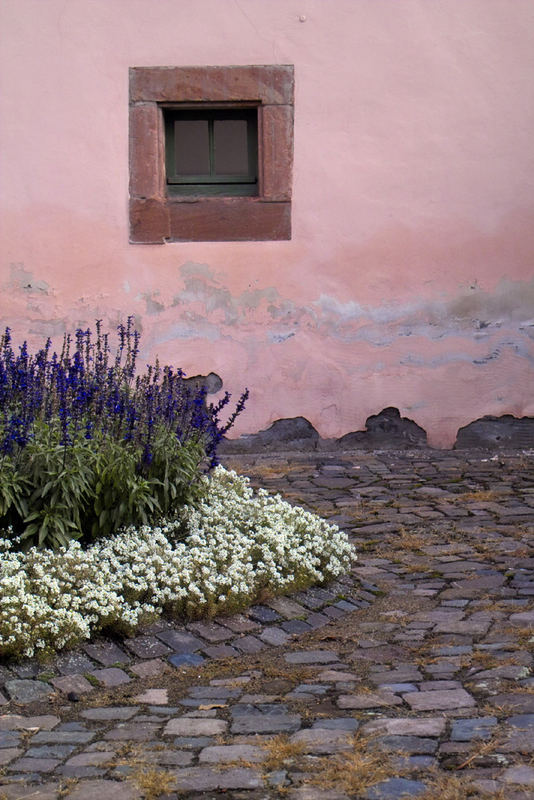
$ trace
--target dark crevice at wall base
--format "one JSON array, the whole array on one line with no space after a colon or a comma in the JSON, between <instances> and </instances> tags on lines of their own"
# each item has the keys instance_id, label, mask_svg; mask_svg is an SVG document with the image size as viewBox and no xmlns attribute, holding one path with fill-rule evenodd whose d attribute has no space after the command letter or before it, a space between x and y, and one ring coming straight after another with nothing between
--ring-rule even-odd
<instances>
[{"instance_id":1,"label":"dark crevice at wall base","mask_svg":"<svg viewBox=\"0 0 534 800\"><path fill-rule=\"evenodd\" d=\"M534 418L530 417L517 418L511 415L504 415L500 417L485 416L459 429L454 449L463 449L480 448L494 450L522 450L534 448Z\"/></svg>"},{"instance_id":2,"label":"dark crevice at wall base","mask_svg":"<svg viewBox=\"0 0 534 800\"><path fill-rule=\"evenodd\" d=\"M427 445L427 435L424 429L408 418L401 417L398 408L389 407L382 410L379 414L370 416L366 421L366 430L349 433L336 440L338 447L346 449L350 448L383 449L389 447L397 449L404 447L423 447Z\"/></svg>"},{"instance_id":3,"label":"dark crevice at wall base","mask_svg":"<svg viewBox=\"0 0 534 800\"><path fill-rule=\"evenodd\" d=\"M224 440L220 447L220 454L232 454L260 452L289 451L309 452L314 451L340 451L350 449L398 449L428 446L426 432L410 419L402 418L397 408L390 407L366 419L366 430L349 433L337 439L322 439L312 424L303 417L297 417L277 420L267 429L254 434L244 435L234 440Z\"/></svg>"}]
</instances>

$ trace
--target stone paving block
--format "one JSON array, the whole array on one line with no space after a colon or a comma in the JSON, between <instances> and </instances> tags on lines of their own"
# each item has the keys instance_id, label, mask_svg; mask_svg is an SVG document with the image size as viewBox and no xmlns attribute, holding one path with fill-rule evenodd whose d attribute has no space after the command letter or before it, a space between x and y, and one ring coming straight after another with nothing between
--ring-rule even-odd
<instances>
[{"instance_id":1,"label":"stone paving block","mask_svg":"<svg viewBox=\"0 0 534 800\"><path fill-rule=\"evenodd\" d=\"M268 644L276 646L285 644L290 640L290 635L284 631L281 627L273 626L264 629L259 635L260 639Z\"/></svg>"},{"instance_id":2,"label":"stone paving block","mask_svg":"<svg viewBox=\"0 0 534 800\"><path fill-rule=\"evenodd\" d=\"M492 730L498 722L497 717L479 717L481 718L458 719L453 720L450 739L454 741L461 741L484 740L491 738Z\"/></svg>"},{"instance_id":3,"label":"stone paving block","mask_svg":"<svg viewBox=\"0 0 534 800\"><path fill-rule=\"evenodd\" d=\"M330 489L339 488L347 488L353 486L353 480L347 477L340 477L322 476L317 478L312 481L316 486Z\"/></svg>"},{"instance_id":4,"label":"stone paving block","mask_svg":"<svg viewBox=\"0 0 534 800\"><path fill-rule=\"evenodd\" d=\"M312 729L323 728L331 730L341 730L355 732L359 726L359 720L352 717L336 717L338 718L326 719L328 718L317 719L313 724Z\"/></svg>"},{"instance_id":5,"label":"stone paving block","mask_svg":"<svg viewBox=\"0 0 534 800\"><path fill-rule=\"evenodd\" d=\"M510 717L506 720L506 724L510 726L522 729L534 728L534 714L521 714Z\"/></svg>"},{"instance_id":6,"label":"stone paving block","mask_svg":"<svg viewBox=\"0 0 534 800\"><path fill-rule=\"evenodd\" d=\"M491 619L483 619L471 620L469 619L464 621L450 622L442 622L437 624L434 628L434 633L437 634L444 633L463 634L467 634L475 636L482 636L486 634L491 624Z\"/></svg>"},{"instance_id":7,"label":"stone paving block","mask_svg":"<svg viewBox=\"0 0 534 800\"><path fill-rule=\"evenodd\" d=\"M314 595L309 592L299 592L293 595L293 599L300 604L302 604L306 609L315 610L322 608L326 603L321 598Z\"/></svg>"},{"instance_id":8,"label":"stone paving block","mask_svg":"<svg viewBox=\"0 0 534 800\"><path fill-rule=\"evenodd\" d=\"M298 731L291 736L291 742L302 746L304 753L319 754L331 754L352 749L352 731L346 731L341 729L315 728L311 728Z\"/></svg>"},{"instance_id":9,"label":"stone paving block","mask_svg":"<svg viewBox=\"0 0 534 800\"><path fill-rule=\"evenodd\" d=\"M427 691L448 690L461 689L462 685L460 681L446 680L434 680L432 681L423 681L418 684L416 688L420 691Z\"/></svg>"},{"instance_id":10,"label":"stone paving block","mask_svg":"<svg viewBox=\"0 0 534 800\"><path fill-rule=\"evenodd\" d=\"M298 619L293 619L282 622L280 627L287 633L292 635L295 634L297 635L308 632L312 630L312 626L306 621Z\"/></svg>"},{"instance_id":11,"label":"stone paving block","mask_svg":"<svg viewBox=\"0 0 534 800\"><path fill-rule=\"evenodd\" d=\"M250 683L253 677L260 677L262 673L258 670L251 673L251 674L218 678L214 678L209 681L209 686L220 686L230 688L234 688L240 686L246 687L246 684Z\"/></svg>"},{"instance_id":12,"label":"stone paving block","mask_svg":"<svg viewBox=\"0 0 534 800\"><path fill-rule=\"evenodd\" d=\"M79 779L94 778L105 778L106 774L108 771L108 767L106 766L102 768L90 766L70 766L65 764L57 768L56 772L66 778L75 778Z\"/></svg>"},{"instance_id":13,"label":"stone paving block","mask_svg":"<svg viewBox=\"0 0 534 800\"><path fill-rule=\"evenodd\" d=\"M339 619L345 616L345 612L342 610L333 606L327 606L322 609L322 613L332 619L335 620Z\"/></svg>"},{"instance_id":14,"label":"stone paving block","mask_svg":"<svg viewBox=\"0 0 534 800\"><path fill-rule=\"evenodd\" d=\"M140 636L125 640L124 644L136 656L143 659L152 659L172 653L171 648L166 645L154 636Z\"/></svg>"},{"instance_id":15,"label":"stone paving block","mask_svg":"<svg viewBox=\"0 0 534 800\"><path fill-rule=\"evenodd\" d=\"M94 691L94 688L83 675L72 674L58 678L52 678L51 681L54 687L65 694L73 693L78 694L85 694Z\"/></svg>"},{"instance_id":16,"label":"stone paving block","mask_svg":"<svg viewBox=\"0 0 534 800\"><path fill-rule=\"evenodd\" d=\"M14 677L14 674L6 667L0 665L0 686L8 680Z\"/></svg>"},{"instance_id":17,"label":"stone paving block","mask_svg":"<svg viewBox=\"0 0 534 800\"><path fill-rule=\"evenodd\" d=\"M239 697L242 693L242 688L229 688L222 686L213 686L197 686L189 688L189 696L194 698L211 699L226 699Z\"/></svg>"},{"instance_id":18,"label":"stone paving block","mask_svg":"<svg viewBox=\"0 0 534 800\"><path fill-rule=\"evenodd\" d=\"M199 754L199 763L222 764L243 761L253 763L262 763L267 757L267 751L260 747L252 745L223 745L219 746L209 746L201 750Z\"/></svg>"},{"instance_id":19,"label":"stone paving block","mask_svg":"<svg viewBox=\"0 0 534 800\"><path fill-rule=\"evenodd\" d=\"M272 708L280 708L276 704L278 697L277 695L244 694L240 699L239 704L233 707L231 711L233 716L238 716L249 712L251 705L252 707L260 705L264 707L264 704L272 704ZM256 713L260 714L262 712L258 709L256 709ZM239 709L245 709L240 713ZM283 709L288 709L285 705Z\"/></svg>"},{"instance_id":20,"label":"stone paving block","mask_svg":"<svg viewBox=\"0 0 534 800\"><path fill-rule=\"evenodd\" d=\"M222 644L209 646L208 647L204 646L202 651L208 658L215 659L222 659L239 656L239 651L230 645Z\"/></svg>"},{"instance_id":21,"label":"stone paving block","mask_svg":"<svg viewBox=\"0 0 534 800\"><path fill-rule=\"evenodd\" d=\"M500 587L504 584L506 579L505 576L499 573L489 575L481 576L476 578L472 578L455 582L455 587L467 590L466 597L479 597L482 589L494 589Z\"/></svg>"},{"instance_id":22,"label":"stone paving block","mask_svg":"<svg viewBox=\"0 0 534 800\"><path fill-rule=\"evenodd\" d=\"M190 737L199 736L211 736L223 734L226 730L227 726L227 722L223 720L213 719L198 719L187 717L181 717L179 718L171 719L166 725L163 731L164 735L169 735Z\"/></svg>"},{"instance_id":23,"label":"stone paving block","mask_svg":"<svg viewBox=\"0 0 534 800\"><path fill-rule=\"evenodd\" d=\"M263 787L263 781L261 772L248 768L239 767L221 771L207 767L192 767L173 771L173 775L176 779L176 787L179 792L195 792L237 789L258 789Z\"/></svg>"},{"instance_id":24,"label":"stone paving block","mask_svg":"<svg viewBox=\"0 0 534 800\"><path fill-rule=\"evenodd\" d=\"M0 731L0 748L9 748L16 747L20 742L22 738L20 733L15 731Z\"/></svg>"},{"instance_id":25,"label":"stone paving block","mask_svg":"<svg viewBox=\"0 0 534 800\"><path fill-rule=\"evenodd\" d=\"M82 717L89 720L102 721L128 720L136 714L139 710L139 706L112 706L110 707L100 707L87 709L81 712Z\"/></svg>"},{"instance_id":26,"label":"stone paving block","mask_svg":"<svg viewBox=\"0 0 534 800\"><path fill-rule=\"evenodd\" d=\"M453 690L442 690L422 692L410 693L403 695L403 699L416 711L425 711L441 709L457 709L475 705L475 699L463 689L455 689Z\"/></svg>"},{"instance_id":27,"label":"stone paving block","mask_svg":"<svg viewBox=\"0 0 534 800\"><path fill-rule=\"evenodd\" d=\"M134 701L138 703L145 703L164 706L168 704L168 690L165 688L161 689L154 688L148 689L145 692L134 697Z\"/></svg>"},{"instance_id":28,"label":"stone paving block","mask_svg":"<svg viewBox=\"0 0 534 800\"><path fill-rule=\"evenodd\" d=\"M523 666L510 664L486 670L479 671L469 676L469 681L485 681L489 679L510 680L517 681L530 675L530 668Z\"/></svg>"},{"instance_id":29,"label":"stone paving block","mask_svg":"<svg viewBox=\"0 0 534 800\"><path fill-rule=\"evenodd\" d=\"M5 688L10 698L20 703L29 703L37 700L41 700L53 693L52 687L48 684L44 682L36 680L15 679L7 682Z\"/></svg>"},{"instance_id":30,"label":"stone paving block","mask_svg":"<svg viewBox=\"0 0 534 800\"><path fill-rule=\"evenodd\" d=\"M114 687L128 683L132 680L121 668L111 667L92 671L92 675L102 684L107 687Z\"/></svg>"},{"instance_id":31,"label":"stone paving block","mask_svg":"<svg viewBox=\"0 0 534 800\"><path fill-rule=\"evenodd\" d=\"M433 754L437 750L438 744L436 739L422 737L410 735L387 735L377 740L377 746L381 749L387 752L400 752L410 754Z\"/></svg>"},{"instance_id":32,"label":"stone paving block","mask_svg":"<svg viewBox=\"0 0 534 800\"><path fill-rule=\"evenodd\" d=\"M19 678L27 679L36 677L42 670L42 668L38 661L32 660L34 661L29 661L21 662L17 664L13 664L11 668L13 672L17 674Z\"/></svg>"},{"instance_id":33,"label":"stone paving block","mask_svg":"<svg viewBox=\"0 0 534 800\"><path fill-rule=\"evenodd\" d=\"M50 744L54 745L59 744L73 744L77 745L82 744L86 744L96 737L96 731L51 731L41 730L34 735L31 740L32 745L43 744Z\"/></svg>"},{"instance_id":34,"label":"stone paving block","mask_svg":"<svg viewBox=\"0 0 534 800\"><path fill-rule=\"evenodd\" d=\"M272 607L261 605L257 605L255 606L251 606L248 610L248 614L251 619L263 624L268 623L275 622L280 620L280 614L275 611Z\"/></svg>"},{"instance_id":35,"label":"stone paving block","mask_svg":"<svg viewBox=\"0 0 534 800\"><path fill-rule=\"evenodd\" d=\"M525 714L534 714L534 694L521 693L504 693L492 696L486 698L486 703L498 709L503 708L513 714L513 712Z\"/></svg>"},{"instance_id":36,"label":"stone paving block","mask_svg":"<svg viewBox=\"0 0 534 800\"><path fill-rule=\"evenodd\" d=\"M60 760L48 758L23 758L11 763L8 767L10 771L17 771L23 773L48 773L53 771L61 762Z\"/></svg>"},{"instance_id":37,"label":"stone paving block","mask_svg":"<svg viewBox=\"0 0 534 800\"><path fill-rule=\"evenodd\" d=\"M208 642L215 643L227 641L232 638L232 636L227 629L215 623L209 622L197 622L189 624L188 628Z\"/></svg>"},{"instance_id":38,"label":"stone paving block","mask_svg":"<svg viewBox=\"0 0 534 800\"><path fill-rule=\"evenodd\" d=\"M13 748L8 747L0 749L0 768L8 764L19 756L24 752L22 748L13 747Z\"/></svg>"},{"instance_id":39,"label":"stone paving block","mask_svg":"<svg viewBox=\"0 0 534 800\"><path fill-rule=\"evenodd\" d=\"M410 735L426 737L439 737L444 733L447 721L445 717L426 717L422 718L408 717L399 717L395 718L381 718L364 724L362 730L366 734Z\"/></svg>"},{"instance_id":40,"label":"stone paving block","mask_svg":"<svg viewBox=\"0 0 534 800\"><path fill-rule=\"evenodd\" d=\"M388 670L382 670L371 673L370 678L375 684L380 685L386 683L403 683L407 682L411 683L415 682L419 682L423 680L423 676L420 670L414 667L401 667Z\"/></svg>"},{"instance_id":41,"label":"stone paving block","mask_svg":"<svg viewBox=\"0 0 534 800\"><path fill-rule=\"evenodd\" d=\"M173 666L178 667L196 666L201 664L205 661L204 657L198 654L184 653L186 654L176 654L169 656L168 660Z\"/></svg>"},{"instance_id":42,"label":"stone paving block","mask_svg":"<svg viewBox=\"0 0 534 800\"><path fill-rule=\"evenodd\" d=\"M215 742L214 737L206 736L191 737L185 736L174 737L173 744L175 748L182 748L196 750L200 748L209 746Z\"/></svg>"},{"instance_id":43,"label":"stone paving block","mask_svg":"<svg viewBox=\"0 0 534 800\"><path fill-rule=\"evenodd\" d=\"M320 681L338 683L340 682L347 683L359 680L358 676L354 673L333 669L326 669L317 674L316 679Z\"/></svg>"},{"instance_id":44,"label":"stone paving block","mask_svg":"<svg viewBox=\"0 0 534 800\"><path fill-rule=\"evenodd\" d=\"M91 659L93 659L105 667L113 666L119 663L126 664L130 662L130 658L123 649L113 642L100 642L98 643L85 645L83 649Z\"/></svg>"},{"instance_id":45,"label":"stone paving block","mask_svg":"<svg viewBox=\"0 0 534 800\"><path fill-rule=\"evenodd\" d=\"M73 652L60 655L56 659L54 665L61 675L67 675L82 674L90 671L95 668L95 663L82 652Z\"/></svg>"},{"instance_id":46,"label":"stone paving block","mask_svg":"<svg viewBox=\"0 0 534 800\"><path fill-rule=\"evenodd\" d=\"M104 798L111 800L140 800L142 795L140 791L133 782L122 782L111 780L104 780L89 780L81 782L72 789L71 789L67 800L104 800Z\"/></svg>"},{"instance_id":47,"label":"stone paving block","mask_svg":"<svg viewBox=\"0 0 534 800\"><path fill-rule=\"evenodd\" d=\"M375 785L365 791L364 796L367 800L397 800L415 797L422 794L427 791L427 787L423 782L402 778L392 778Z\"/></svg>"},{"instance_id":48,"label":"stone paving block","mask_svg":"<svg viewBox=\"0 0 534 800\"><path fill-rule=\"evenodd\" d=\"M39 729L46 731L52 730L61 722L60 718L54 715L42 715L26 717L15 714L7 714L5 715L0 715L0 731L10 731Z\"/></svg>"},{"instance_id":49,"label":"stone paving block","mask_svg":"<svg viewBox=\"0 0 534 800\"><path fill-rule=\"evenodd\" d=\"M284 658L287 663L294 664L325 664L338 662L338 654L329 650L302 650L283 654Z\"/></svg>"},{"instance_id":50,"label":"stone paving block","mask_svg":"<svg viewBox=\"0 0 534 800\"><path fill-rule=\"evenodd\" d=\"M56 729L56 731L87 731L89 727L86 722L74 720L75 721L65 722L61 723Z\"/></svg>"},{"instance_id":51,"label":"stone paving block","mask_svg":"<svg viewBox=\"0 0 534 800\"><path fill-rule=\"evenodd\" d=\"M156 634L157 638L159 639L176 653L192 653L202 648L205 643L184 629L178 630L171 629Z\"/></svg>"},{"instance_id":52,"label":"stone paving block","mask_svg":"<svg viewBox=\"0 0 534 800\"><path fill-rule=\"evenodd\" d=\"M137 719L141 721L155 721L164 717L168 717L173 716L181 712L180 708L176 706L160 705L157 706L153 705L149 705L146 709L146 715L139 715Z\"/></svg>"},{"instance_id":53,"label":"stone paving block","mask_svg":"<svg viewBox=\"0 0 534 800\"><path fill-rule=\"evenodd\" d=\"M271 600L266 604L287 620L294 619L299 617L303 617L309 612L306 608L298 603L294 600L288 597L282 597Z\"/></svg>"},{"instance_id":54,"label":"stone paving block","mask_svg":"<svg viewBox=\"0 0 534 800\"><path fill-rule=\"evenodd\" d=\"M155 738L160 730L160 725L151 723L137 723L133 722L120 724L116 727L105 733L103 738L110 741L147 741Z\"/></svg>"},{"instance_id":55,"label":"stone paving block","mask_svg":"<svg viewBox=\"0 0 534 800\"><path fill-rule=\"evenodd\" d=\"M365 709L379 707L384 707L402 705L403 700L392 692L384 692L344 695L340 695L337 700L338 707L342 709Z\"/></svg>"},{"instance_id":56,"label":"stone paving block","mask_svg":"<svg viewBox=\"0 0 534 800\"><path fill-rule=\"evenodd\" d=\"M58 744L54 744L50 745L44 745L28 748L25 754L28 758L56 758L63 759L72 754L72 752L76 749L76 745Z\"/></svg>"},{"instance_id":57,"label":"stone paving block","mask_svg":"<svg viewBox=\"0 0 534 800\"><path fill-rule=\"evenodd\" d=\"M340 600L332 606L345 613L349 613L358 610L358 606L354 603L344 600Z\"/></svg>"},{"instance_id":58,"label":"stone paving block","mask_svg":"<svg viewBox=\"0 0 534 800\"><path fill-rule=\"evenodd\" d=\"M234 615L222 617L218 619L219 623L233 632L238 634L245 633L250 633L260 629L260 624L249 619L243 614L236 614Z\"/></svg>"},{"instance_id":59,"label":"stone paving block","mask_svg":"<svg viewBox=\"0 0 534 800\"><path fill-rule=\"evenodd\" d=\"M160 659L152 659L152 660L141 662L137 664L132 664L129 668L135 675L141 678L154 677L164 672L167 666L165 662Z\"/></svg>"},{"instance_id":60,"label":"stone paving block","mask_svg":"<svg viewBox=\"0 0 534 800\"><path fill-rule=\"evenodd\" d=\"M144 763L156 764L162 766L189 766L194 758L193 753L180 750L172 749L166 750L158 749L153 751L149 750L143 750L141 755ZM158 747L162 747L159 743Z\"/></svg>"},{"instance_id":61,"label":"stone paving block","mask_svg":"<svg viewBox=\"0 0 534 800\"><path fill-rule=\"evenodd\" d=\"M388 691L394 693L403 693L407 692L418 691L419 687L417 685L410 683L387 683L383 684L378 685L379 690Z\"/></svg>"},{"instance_id":62,"label":"stone paving block","mask_svg":"<svg viewBox=\"0 0 534 800\"><path fill-rule=\"evenodd\" d=\"M260 641L257 637L250 635L246 635L233 640L233 647L242 653L257 653L262 651L266 647L266 643Z\"/></svg>"},{"instance_id":63,"label":"stone paving block","mask_svg":"<svg viewBox=\"0 0 534 800\"><path fill-rule=\"evenodd\" d=\"M504 742L501 744L499 749L504 753L509 753L534 754L534 729L530 728L525 730L520 730L514 729Z\"/></svg>"},{"instance_id":64,"label":"stone paving block","mask_svg":"<svg viewBox=\"0 0 534 800\"><path fill-rule=\"evenodd\" d=\"M338 790L318 788L309 786L299 786L301 787L290 788L288 796L291 800L349 800L349 795Z\"/></svg>"},{"instance_id":65,"label":"stone paving block","mask_svg":"<svg viewBox=\"0 0 534 800\"><path fill-rule=\"evenodd\" d=\"M35 793L36 789L34 785L30 786L22 783L6 785L1 785L0 789L2 793L0 797L6 800L58 800L58 794L60 791L60 784L53 782L48 782L44 783L40 783L38 789L38 794Z\"/></svg>"},{"instance_id":66,"label":"stone paving block","mask_svg":"<svg viewBox=\"0 0 534 800\"><path fill-rule=\"evenodd\" d=\"M105 764L111 760L115 755L115 750L103 750L105 751L85 752L68 759L65 763L66 766L75 767L91 767Z\"/></svg>"},{"instance_id":67,"label":"stone paving block","mask_svg":"<svg viewBox=\"0 0 534 800\"><path fill-rule=\"evenodd\" d=\"M328 624L331 620L321 612L312 612L307 615L305 622L314 630L321 628Z\"/></svg>"},{"instance_id":68,"label":"stone paving block","mask_svg":"<svg viewBox=\"0 0 534 800\"><path fill-rule=\"evenodd\" d=\"M529 786L534 787L534 767L522 764L520 765L510 767L503 772L501 776L502 781L507 784L519 784L524 787Z\"/></svg>"},{"instance_id":69,"label":"stone paving block","mask_svg":"<svg viewBox=\"0 0 534 800\"><path fill-rule=\"evenodd\" d=\"M299 715L291 714L259 714L244 714L234 718L231 728L231 732L235 734L262 734L271 733L273 734L294 732L298 730L301 723L301 719Z\"/></svg>"},{"instance_id":70,"label":"stone paving block","mask_svg":"<svg viewBox=\"0 0 534 800\"><path fill-rule=\"evenodd\" d=\"M314 695L323 695L331 688L330 684L321 684L317 683L313 684L304 683L298 685L291 694L293 695L297 695L302 693L306 693Z\"/></svg>"}]
</instances>

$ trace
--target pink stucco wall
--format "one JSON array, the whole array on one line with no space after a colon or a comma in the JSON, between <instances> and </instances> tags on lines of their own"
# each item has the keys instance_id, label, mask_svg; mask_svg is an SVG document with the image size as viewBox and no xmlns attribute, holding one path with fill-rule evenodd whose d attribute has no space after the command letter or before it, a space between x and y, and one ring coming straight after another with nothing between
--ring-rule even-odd
<instances>
[{"instance_id":1,"label":"pink stucco wall","mask_svg":"<svg viewBox=\"0 0 534 800\"><path fill-rule=\"evenodd\" d=\"M35 341L102 318L112 325L134 312L143 331L144 355L180 365L191 374L217 372L231 391L249 385L252 398L236 432L254 432L278 418L305 415L325 437L363 428L366 417L391 404L425 428L433 445L451 446L459 427L485 414L534 415L534 79L534 2L528 0L228 0L0 0L1 323L12 326L15 338ZM296 86L292 240L285 242L134 245L128 243L128 66L210 65L294 64Z\"/></svg>"}]
</instances>

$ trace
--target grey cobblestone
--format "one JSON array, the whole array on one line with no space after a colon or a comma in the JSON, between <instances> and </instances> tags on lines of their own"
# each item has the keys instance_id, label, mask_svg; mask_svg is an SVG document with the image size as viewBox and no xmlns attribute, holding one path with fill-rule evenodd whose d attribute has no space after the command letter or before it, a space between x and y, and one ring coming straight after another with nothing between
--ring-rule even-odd
<instances>
[{"instance_id":1,"label":"grey cobblestone","mask_svg":"<svg viewBox=\"0 0 534 800\"><path fill-rule=\"evenodd\" d=\"M14 679L8 681L5 686L7 693L11 699L21 703L27 703L42 699L51 694L52 690L50 686L46 683L39 681L20 679Z\"/></svg>"},{"instance_id":2,"label":"grey cobblestone","mask_svg":"<svg viewBox=\"0 0 534 800\"><path fill-rule=\"evenodd\" d=\"M354 747L354 734L380 750L388 776L360 796L378 800L424 794L426 769L436 769L444 780L457 770L484 789L512 798L534 781L530 759L534 752L533 640L529 634L534 622L534 499L531 459L512 454L492 463L478 454L419 451L412 453L343 454L343 460L316 455L279 469L279 477L262 478L262 469L273 462L259 458L243 467L256 483L284 493L349 529L360 555L353 572L330 585L270 600L234 616L184 625L161 620L127 641L94 641L44 667L35 662L0 666L0 764L6 771L0 779L0 797L57 800L61 779L78 778L65 795L69 800L142 800L133 775L146 764L165 771L175 780L168 799L174 800L181 791L210 800L221 792L240 798L274 800L283 786L289 798L339 800L352 796L349 790L311 785L310 762L320 771ZM491 752L472 759L476 747L490 747L496 740L501 761ZM103 690L88 684L87 674L102 680ZM217 673L216 658L233 657ZM69 691L79 695L79 709L67 696ZM278 762L264 761L278 747Z\"/></svg>"}]
</instances>

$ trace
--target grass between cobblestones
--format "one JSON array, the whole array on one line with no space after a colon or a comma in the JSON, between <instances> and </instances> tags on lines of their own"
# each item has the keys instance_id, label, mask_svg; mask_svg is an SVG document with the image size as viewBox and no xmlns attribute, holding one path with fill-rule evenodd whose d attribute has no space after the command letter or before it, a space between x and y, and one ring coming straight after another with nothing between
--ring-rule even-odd
<instances>
[{"instance_id":1,"label":"grass between cobblestones","mask_svg":"<svg viewBox=\"0 0 534 800\"><path fill-rule=\"evenodd\" d=\"M376 583L375 603L273 650L184 669L170 669L153 678L136 681L108 692L97 690L66 712L61 697L33 706L34 713L57 713L65 721L78 719L80 708L105 705L135 705L137 693L150 687L168 688L169 706L177 705L193 686L241 687L246 695L268 696L270 704L301 715L300 733L315 728L318 722L340 718L357 720L363 729L348 737L350 749L327 753L312 752L291 734L237 736L230 729L234 705L245 699L205 700L205 713L227 724L227 730L213 741L213 745L257 744L268 757L261 762L237 761L205 767L226 774L238 767L260 775L264 789L199 791L187 795L192 798L282 798L309 791L314 800L331 791L362 800L366 792L395 779L409 779L427 787L416 795L421 800L531 800L534 789L522 783L521 769L528 771L533 762L531 731L512 726L510 716L526 713L511 700L526 703L534 692L533 678L527 677L534 655L534 627L508 619L518 610L528 617L534 608L531 591L534 547L526 524L504 524L500 528L490 519L466 531L450 522L406 523L377 534L352 529L358 551L367 553L355 567L355 574ZM346 711L338 704L339 696L364 697L381 693L378 684L388 681L387 673L408 668L422 673L412 678L419 694L443 690L442 680L464 687L475 703L469 707L417 711L405 701L391 706ZM433 735L432 767L417 768L406 763L412 752L364 731L369 722L380 720L405 722L407 733L413 723L435 717L443 720L442 733ZM144 751L134 746L117 749L115 763L133 768L128 781L142 790L145 800L176 799L173 771L153 763L157 748L179 747L167 741ZM339 660L339 666L291 664L284 657L297 650L307 652L331 648ZM487 632L441 630L435 611L468 625L479 614L488 619ZM483 729L484 738L463 738L452 731L463 722L491 717L494 721ZM298 698L298 685L327 683L325 693ZM519 667L518 677L480 677L484 670ZM494 500L480 490L457 505ZM487 575L503 578L492 588L484 588ZM276 786L269 782L277 770L286 777ZM205 769L195 750L193 770ZM411 689L394 690L403 699ZM512 733L518 741L514 748L508 747ZM333 516L339 511L332 502L328 513ZM337 668L344 677L335 681L333 674ZM425 558L427 573L417 566ZM188 709L181 708L177 716L187 716ZM404 683L404 679L391 677L393 683ZM493 699L500 692L503 701Z\"/></svg>"}]
</instances>

